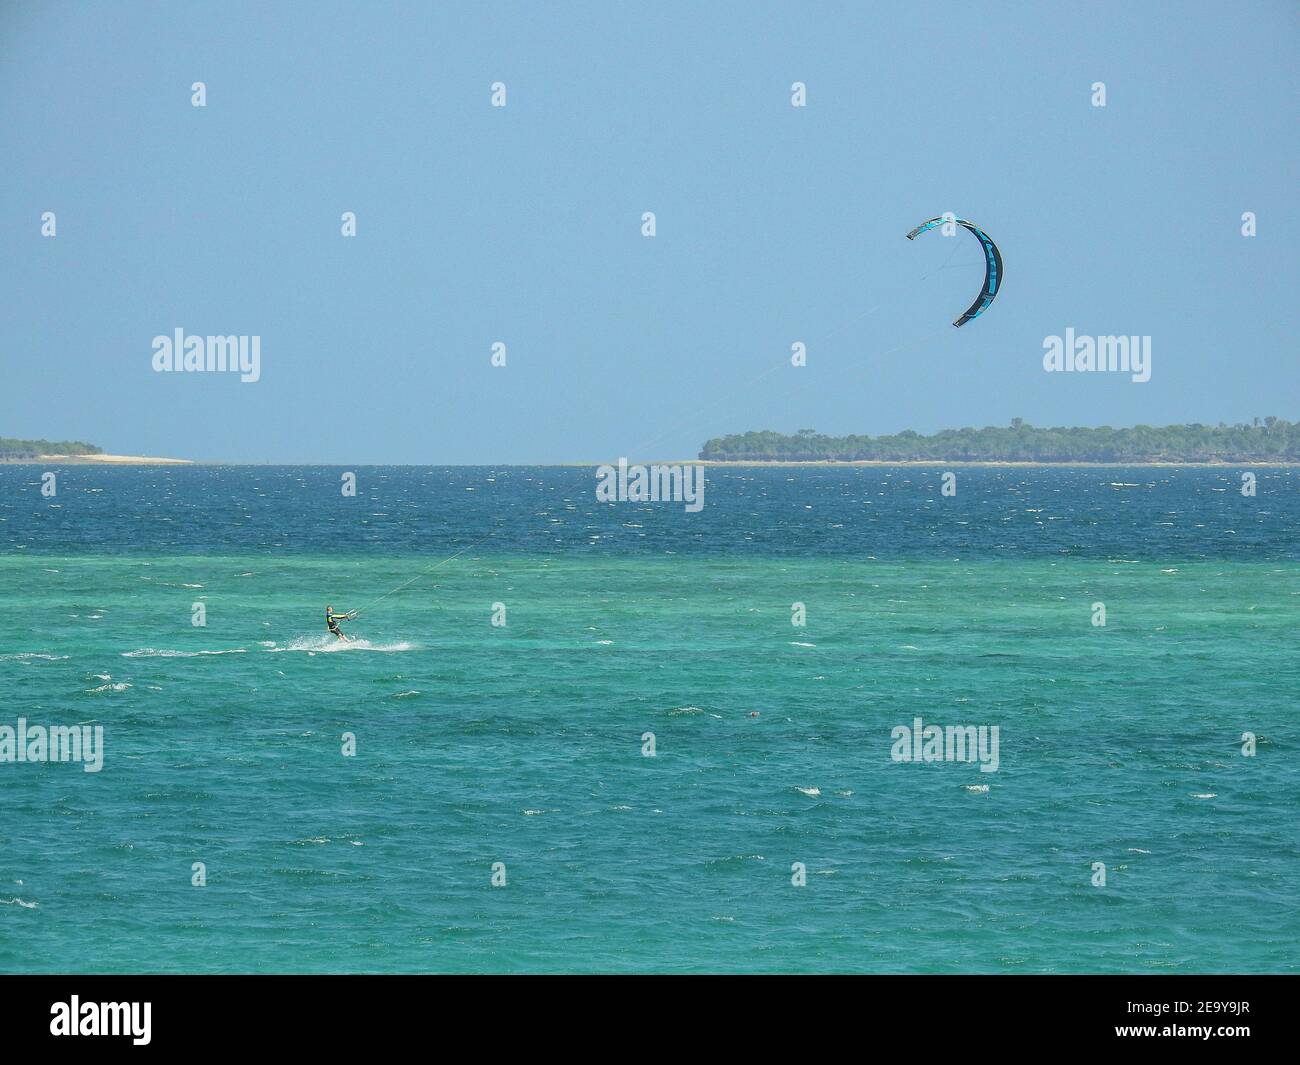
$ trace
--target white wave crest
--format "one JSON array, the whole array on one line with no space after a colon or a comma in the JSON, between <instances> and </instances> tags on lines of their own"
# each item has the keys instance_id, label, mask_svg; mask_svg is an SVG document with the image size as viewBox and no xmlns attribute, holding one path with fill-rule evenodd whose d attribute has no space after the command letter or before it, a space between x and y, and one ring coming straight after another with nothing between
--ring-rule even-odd
<instances>
[{"instance_id":1,"label":"white wave crest","mask_svg":"<svg viewBox=\"0 0 1300 1065\"><path fill-rule=\"evenodd\" d=\"M26 653L0 654L0 661L30 661L34 660L55 661L65 660L70 656L62 655L53 655L40 653L24 652Z\"/></svg>"},{"instance_id":2,"label":"white wave crest","mask_svg":"<svg viewBox=\"0 0 1300 1065\"><path fill-rule=\"evenodd\" d=\"M121 653L123 657L136 658L146 657L183 658L247 653L245 649L240 648L234 649L186 651L149 648L142 648L134 651Z\"/></svg>"},{"instance_id":3,"label":"white wave crest","mask_svg":"<svg viewBox=\"0 0 1300 1065\"><path fill-rule=\"evenodd\" d=\"M389 643L374 643L368 640L355 638L345 642L329 634L298 637L282 646L273 646L267 649L273 653L285 652L328 653L357 650L391 653L413 650L415 645L404 641Z\"/></svg>"}]
</instances>

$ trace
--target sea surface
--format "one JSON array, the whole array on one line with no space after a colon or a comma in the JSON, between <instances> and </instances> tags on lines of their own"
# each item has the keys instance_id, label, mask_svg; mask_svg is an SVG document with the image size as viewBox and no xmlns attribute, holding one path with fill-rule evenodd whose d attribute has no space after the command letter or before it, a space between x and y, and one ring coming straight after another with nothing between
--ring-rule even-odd
<instances>
[{"instance_id":1,"label":"sea surface","mask_svg":"<svg viewBox=\"0 0 1300 1065\"><path fill-rule=\"evenodd\" d=\"M952 496L934 468L710 468L702 512L673 503L597 503L592 468L356 468L357 496L342 495L344 469L320 467L54 468L56 495L42 494L43 466L0 466L0 723L103 726L103 768L90 774L81 763L0 762L0 972L1294 972L1300 969L1300 653L1300 470L1260 468L1254 497L1233 468L958 468ZM970 760L898 761L894 729L923 724L998 728L997 771ZM323 630L325 604L359 611L344 645Z\"/></svg>"}]
</instances>

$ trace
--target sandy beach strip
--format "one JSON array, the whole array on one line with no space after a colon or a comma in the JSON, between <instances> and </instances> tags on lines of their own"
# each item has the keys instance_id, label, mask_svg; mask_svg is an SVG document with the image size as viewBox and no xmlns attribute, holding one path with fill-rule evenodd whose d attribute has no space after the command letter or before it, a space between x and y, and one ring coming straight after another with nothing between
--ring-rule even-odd
<instances>
[{"instance_id":1,"label":"sandy beach strip","mask_svg":"<svg viewBox=\"0 0 1300 1065\"><path fill-rule=\"evenodd\" d=\"M27 459L6 459L0 460L10 464L40 464L44 465L59 464L123 465L185 465L192 464L191 460L162 457L115 455L106 454L83 454L79 455L42 455Z\"/></svg>"}]
</instances>

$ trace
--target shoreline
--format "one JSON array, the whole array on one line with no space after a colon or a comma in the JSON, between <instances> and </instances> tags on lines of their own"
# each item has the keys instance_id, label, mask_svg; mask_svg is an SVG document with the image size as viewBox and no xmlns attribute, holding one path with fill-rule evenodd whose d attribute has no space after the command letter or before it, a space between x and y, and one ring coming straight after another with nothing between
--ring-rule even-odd
<instances>
[{"instance_id":1,"label":"shoreline","mask_svg":"<svg viewBox=\"0 0 1300 1065\"><path fill-rule=\"evenodd\" d=\"M1300 468L1300 463L1257 460L1225 461L1125 461L1103 462L1077 461L959 460L742 460L660 459L648 461L640 465L693 465L721 468L821 468L844 467L915 468L957 467L972 468L1147 468L1160 469L1193 468L1229 469L1242 468ZM226 462L150 456L104 455L45 455L22 459L0 458L0 465L40 465L63 464L111 466L144 465L246 467L317 467L438 468L595 468L610 463L603 461L547 463L494 462L472 463L350 463L345 461L325 462Z\"/></svg>"},{"instance_id":2,"label":"shoreline","mask_svg":"<svg viewBox=\"0 0 1300 1065\"><path fill-rule=\"evenodd\" d=\"M81 454L79 455L41 455L28 459L0 458L0 464L11 465L24 465L77 464L114 466L119 465L194 465L193 460L162 457L99 454L95 455Z\"/></svg>"}]
</instances>

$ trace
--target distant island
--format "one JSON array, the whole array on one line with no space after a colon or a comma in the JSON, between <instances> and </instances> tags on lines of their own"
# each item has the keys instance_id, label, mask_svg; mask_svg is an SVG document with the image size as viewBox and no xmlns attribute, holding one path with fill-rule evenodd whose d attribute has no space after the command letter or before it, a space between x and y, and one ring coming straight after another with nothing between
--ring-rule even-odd
<instances>
[{"instance_id":1,"label":"distant island","mask_svg":"<svg viewBox=\"0 0 1300 1065\"><path fill-rule=\"evenodd\" d=\"M706 441L698 457L710 462L864 462L903 463L912 462L1166 464L1282 463L1300 462L1300 424L1269 416L1246 424L1209 426L1196 423L1158 427L1140 425L1129 428L1035 427L1018 418L1006 427L948 429L928 436L909 430L887 436L828 436L806 428L793 435L764 431L728 435Z\"/></svg>"},{"instance_id":2,"label":"distant island","mask_svg":"<svg viewBox=\"0 0 1300 1065\"><path fill-rule=\"evenodd\" d=\"M68 441L28 440L0 437L0 459L11 461L29 460L44 456L97 455L103 454L103 449L97 446L78 441Z\"/></svg>"},{"instance_id":3,"label":"distant island","mask_svg":"<svg viewBox=\"0 0 1300 1065\"><path fill-rule=\"evenodd\" d=\"M54 461L111 465L138 464L188 464L188 460L140 456L131 456L106 454L101 447L79 441L28 440L0 437L0 463L24 463Z\"/></svg>"}]
</instances>

